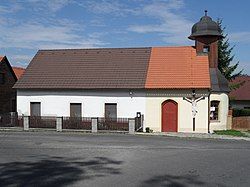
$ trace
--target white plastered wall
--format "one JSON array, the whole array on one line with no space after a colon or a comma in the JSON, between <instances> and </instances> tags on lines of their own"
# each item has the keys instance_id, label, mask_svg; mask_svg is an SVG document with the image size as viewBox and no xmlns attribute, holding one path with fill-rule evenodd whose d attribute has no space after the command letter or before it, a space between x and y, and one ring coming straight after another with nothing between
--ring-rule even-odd
<instances>
[{"instance_id":1,"label":"white plastered wall","mask_svg":"<svg viewBox=\"0 0 250 187\"><path fill-rule=\"evenodd\" d=\"M219 105L219 107L218 120L214 121L210 120L210 129L211 131L218 130L226 130L227 126L227 118L228 114L229 100L228 95L224 93L212 93L210 96L210 102L214 100L220 102Z\"/></svg>"},{"instance_id":2,"label":"white plastered wall","mask_svg":"<svg viewBox=\"0 0 250 187\"><path fill-rule=\"evenodd\" d=\"M136 112L140 112L145 115L145 98L141 92L132 92L132 98L129 94L130 90L116 91L61 91L29 91L17 90L17 111L19 115L30 115L30 102L41 102L41 116L70 116L70 103L82 103L82 117L104 117L104 109L105 103L117 103L117 117L126 118L133 118L136 116Z\"/></svg>"},{"instance_id":3,"label":"white plastered wall","mask_svg":"<svg viewBox=\"0 0 250 187\"><path fill-rule=\"evenodd\" d=\"M30 102L41 102L41 116L70 116L70 103L82 103L82 117L104 117L104 103L117 103L117 117L132 118L136 117L136 112L141 112L144 116L144 129L149 126L155 132L161 132L161 104L168 99L172 99L178 103L178 132L193 132L192 119L192 108L191 104L183 99L183 97L191 97L191 90L170 90L160 91L154 90L149 92L125 90L121 91L111 91L103 90L95 91L91 90L73 91L41 91L17 90L17 110L20 115L30 115ZM198 112L196 116L196 132L208 133L208 91L197 91L198 96L204 95L205 99L198 102L197 106Z\"/></svg>"},{"instance_id":4,"label":"white plastered wall","mask_svg":"<svg viewBox=\"0 0 250 187\"><path fill-rule=\"evenodd\" d=\"M172 90L170 91L164 91L166 92L159 91L159 93L148 94L146 101L146 108L145 123L144 128L148 127L155 132L161 132L162 124L162 118L161 114L162 108L162 103L167 100L172 100L178 103L178 132L191 132L208 133L208 92L204 91L198 92L200 95L204 95L205 99L202 100L197 103L197 108L198 112L196 116L196 128L194 132L193 129L192 108L192 104L183 99L187 94L191 95L190 90Z\"/></svg>"}]
</instances>

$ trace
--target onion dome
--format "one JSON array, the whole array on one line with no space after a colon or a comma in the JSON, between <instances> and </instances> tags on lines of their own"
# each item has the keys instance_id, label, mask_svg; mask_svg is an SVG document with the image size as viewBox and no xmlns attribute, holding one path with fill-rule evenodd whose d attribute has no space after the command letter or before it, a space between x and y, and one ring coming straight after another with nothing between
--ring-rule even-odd
<instances>
[{"instance_id":1,"label":"onion dome","mask_svg":"<svg viewBox=\"0 0 250 187\"><path fill-rule=\"evenodd\" d=\"M202 17L199 22L195 23L192 28L192 32L190 36L188 38L192 40L198 40L201 38L208 38L215 41L221 38L222 38L221 31L221 30L218 24L214 21L213 21L211 17L207 16L207 10L205 10L205 16Z\"/></svg>"}]
</instances>

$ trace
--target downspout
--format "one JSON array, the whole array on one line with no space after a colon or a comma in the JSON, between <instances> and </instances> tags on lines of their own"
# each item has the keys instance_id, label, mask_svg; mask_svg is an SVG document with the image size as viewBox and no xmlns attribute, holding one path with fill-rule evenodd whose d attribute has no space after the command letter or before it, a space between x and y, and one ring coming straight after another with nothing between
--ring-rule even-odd
<instances>
[{"instance_id":1,"label":"downspout","mask_svg":"<svg viewBox=\"0 0 250 187\"><path fill-rule=\"evenodd\" d=\"M211 90L209 90L208 99L208 133L210 133L210 98Z\"/></svg>"}]
</instances>

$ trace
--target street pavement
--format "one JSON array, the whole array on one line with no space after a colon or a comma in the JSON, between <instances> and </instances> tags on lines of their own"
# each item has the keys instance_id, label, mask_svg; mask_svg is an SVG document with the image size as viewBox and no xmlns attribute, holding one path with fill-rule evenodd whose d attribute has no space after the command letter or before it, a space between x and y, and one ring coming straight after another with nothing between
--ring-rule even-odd
<instances>
[{"instance_id":1,"label":"street pavement","mask_svg":"<svg viewBox=\"0 0 250 187\"><path fill-rule=\"evenodd\" d=\"M152 187L157 186L175 186L179 187L194 186L250 186L250 142L242 140L230 140L186 138L162 136L151 136L120 134L94 134L65 132L61 133L53 132L0 132L0 186L97 186L148 186Z\"/></svg>"}]
</instances>

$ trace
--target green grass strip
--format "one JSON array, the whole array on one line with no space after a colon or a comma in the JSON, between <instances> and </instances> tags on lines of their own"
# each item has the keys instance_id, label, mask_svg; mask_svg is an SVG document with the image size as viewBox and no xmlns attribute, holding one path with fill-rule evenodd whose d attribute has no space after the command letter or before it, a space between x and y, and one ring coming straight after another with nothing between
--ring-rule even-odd
<instances>
[{"instance_id":1,"label":"green grass strip","mask_svg":"<svg viewBox=\"0 0 250 187\"><path fill-rule=\"evenodd\" d=\"M248 136L240 131L234 130L218 130L213 132L218 135L227 135L241 137L248 137Z\"/></svg>"}]
</instances>

